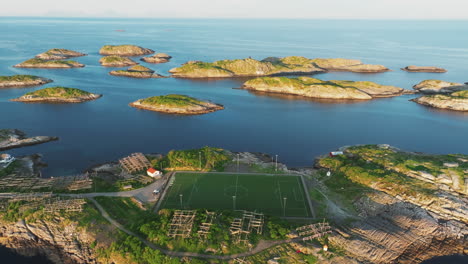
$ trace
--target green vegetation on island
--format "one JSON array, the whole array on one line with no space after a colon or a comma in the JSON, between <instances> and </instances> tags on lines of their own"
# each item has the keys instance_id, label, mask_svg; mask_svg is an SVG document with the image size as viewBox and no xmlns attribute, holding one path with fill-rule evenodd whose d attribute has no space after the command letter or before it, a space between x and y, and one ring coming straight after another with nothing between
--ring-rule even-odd
<instances>
[{"instance_id":1,"label":"green vegetation on island","mask_svg":"<svg viewBox=\"0 0 468 264\"><path fill-rule=\"evenodd\" d=\"M293 78L281 77L260 77L245 82L242 87L244 89L262 92L296 95L313 98L334 99L342 99L367 100L378 97L382 97L397 96L402 94L406 91L401 88L393 86L381 85L373 82L365 81L339 81L335 80L325 81L314 78L306 77Z\"/></svg>"},{"instance_id":2,"label":"green vegetation on island","mask_svg":"<svg viewBox=\"0 0 468 264\"><path fill-rule=\"evenodd\" d=\"M388 71L388 69L381 65L372 65L364 64L358 60L336 59L309 59L304 57L294 56L280 58L272 57L259 61L252 58L232 60L223 60L212 62L190 61L180 67L171 69L170 71L174 77L193 78L227 77L246 76L260 76L283 75L305 75L329 71L375 72L379 72Z\"/></svg>"},{"instance_id":3,"label":"green vegetation on island","mask_svg":"<svg viewBox=\"0 0 468 264\"><path fill-rule=\"evenodd\" d=\"M81 102L93 100L98 98L102 96L98 94L94 94L78 89L74 88L62 87L59 86L55 87L50 87L27 93L24 95L16 99L12 99L12 101L29 102L42 102L40 101L49 102L71 102L69 103Z\"/></svg>"},{"instance_id":4,"label":"green vegetation on island","mask_svg":"<svg viewBox=\"0 0 468 264\"><path fill-rule=\"evenodd\" d=\"M55 48L47 51L43 53L36 55L36 59L37 58L48 60L60 60L67 59L72 57L76 57L85 56L86 54L78 52L72 50Z\"/></svg>"},{"instance_id":5,"label":"green vegetation on island","mask_svg":"<svg viewBox=\"0 0 468 264\"><path fill-rule=\"evenodd\" d=\"M125 57L118 56L112 55L113 56L108 56L102 57L99 61L99 62L102 66L111 67L123 67L137 65L138 63L129 58Z\"/></svg>"},{"instance_id":6,"label":"green vegetation on island","mask_svg":"<svg viewBox=\"0 0 468 264\"><path fill-rule=\"evenodd\" d=\"M14 65L14 67L21 68L75 68L84 67L85 65L72 60L48 60L37 58L33 58L16 65Z\"/></svg>"},{"instance_id":7,"label":"green vegetation on island","mask_svg":"<svg viewBox=\"0 0 468 264\"><path fill-rule=\"evenodd\" d=\"M179 150L171 150L167 155L160 159L151 161L156 168L170 170L192 170L196 171L200 170L205 171L223 171L225 164L233 159L232 153L224 149L205 146L199 149Z\"/></svg>"},{"instance_id":8,"label":"green vegetation on island","mask_svg":"<svg viewBox=\"0 0 468 264\"><path fill-rule=\"evenodd\" d=\"M99 53L102 55L109 55L130 56L137 56L151 54L155 52L153 50L134 45L105 45L100 49Z\"/></svg>"},{"instance_id":9,"label":"green vegetation on island","mask_svg":"<svg viewBox=\"0 0 468 264\"><path fill-rule=\"evenodd\" d=\"M129 105L133 107L160 112L176 114L185 114L190 115L203 114L220 110L225 108L221 105L217 104L206 101L202 101L185 95L170 94L170 95L155 96L143 99L137 100Z\"/></svg>"},{"instance_id":10,"label":"green vegetation on island","mask_svg":"<svg viewBox=\"0 0 468 264\"><path fill-rule=\"evenodd\" d=\"M126 70L120 70L112 71L108 74L116 76L121 76L135 78L163 78L165 77L154 72L154 70L152 70L144 66L140 65L136 65L131 67Z\"/></svg>"},{"instance_id":11,"label":"green vegetation on island","mask_svg":"<svg viewBox=\"0 0 468 264\"><path fill-rule=\"evenodd\" d=\"M52 82L52 80L44 78L38 76L28 75L15 75L11 76L0 76L0 88L22 87L32 86L36 86L46 84Z\"/></svg>"}]
</instances>

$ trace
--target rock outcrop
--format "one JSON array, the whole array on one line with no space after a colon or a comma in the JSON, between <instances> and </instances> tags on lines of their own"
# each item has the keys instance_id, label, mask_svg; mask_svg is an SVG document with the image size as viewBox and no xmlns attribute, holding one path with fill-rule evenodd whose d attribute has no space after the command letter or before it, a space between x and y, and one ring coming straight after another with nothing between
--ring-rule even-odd
<instances>
[{"instance_id":1,"label":"rock outcrop","mask_svg":"<svg viewBox=\"0 0 468 264\"><path fill-rule=\"evenodd\" d=\"M30 59L19 64L13 66L13 67L20 68L52 68L50 69L58 68L56 69L65 68L80 68L85 66L86 65L70 60L48 60L37 58L33 58L35 59Z\"/></svg>"},{"instance_id":2,"label":"rock outcrop","mask_svg":"<svg viewBox=\"0 0 468 264\"><path fill-rule=\"evenodd\" d=\"M5 150L27 146L40 144L52 141L58 140L58 137L42 136L37 136L28 138L25 133L19 130L15 129L0 129L0 150Z\"/></svg>"},{"instance_id":3,"label":"rock outcrop","mask_svg":"<svg viewBox=\"0 0 468 264\"><path fill-rule=\"evenodd\" d=\"M223 60L210 63L197 61L193 61L186 63L180 67L171 69L172 76L184 78L214 78L248 76L261 76L284 75L307 75L329 71L344 71L368 73L374 73L387 71L390 70L381 65L372 65L364 64L358 60L336 59L310 59L303 57L292 56L282 58L270 57L260 61L251 58L234 60Z\"/></svg>"},{"instance_id":4,"label":"rock outcrop","mask_svg":"<svg viewBox=\"0 0 468 264\"><path fill-rule=\"evenodd\" d=\"M419 92L427 94L451 93L457 91L468 90L468 84L464 84L451 82L448 82L440 80L434 80L430 79L432 80L425 80L413 86L413 90L414 89Z\"/></svg>"},{"instance_id":5,"label":"rock outcrop","mask_svg":"<svg viewBox=\"0 0 468 264\"><path fill-rule=\"evenodd\" d=\"M50 79L45 78L31 75L15 75L11 76L0 76L0 88L9 88L24 87L37 86L45 84L52 82L52 80Z\"/></svg>"},{"instance_id":6,"label":"rock outcrop","mask_svg":"<svg viewBox=\"0 0 468 264\"><path fill-rule=\"evenodd\" d=\"M0 223L0 244L12 249L18 253L25 256L46 255L48 259L54 263L60 264L97 263L95 254L90 246L94 241L94 236L86 232L79 228L78 223L63 222L64 219L56 217L48 221L42 220L36 220L35 222L27 223L22 219L16 223Z\"/></svg>"},{"instance_id":7,"label":"rock outcrop","mask_svg":"<svg viewBox=\"0 0 468 264\"><path fill-rule=\"evenodd\" d=\"M152 70L146 67L140 65L136 65L131 67L126 70L120 70L112 71L108 74L116 76L121 76L135 78L164 78L166 77L156 73Z\"/></svg>"},{"instance_id":8,"label":"rock outcrop","mask_svg":"<svg viewBox=\"0 0 468 264\"><path fill-rule=\"evenodd\" d=\"M295 95L313 98L332 99L366 100L368 100L379 97L388 97L401 95L405 93L404 89L398 87L382 85L372 82L360 81L356 82L352 81L323 81L315 78L305 77L294 78L278 77L263 77L246 81L241 88L247 90L271 93L275 93Z\"/></svg>"},{"instance_id":9,"label":"rock outcrop","mask_svg":"<svg viewBox=\"0 0 468 264\"><path fill-rule=\"evenodd\" d=\"M158 63L165 63L169 61L172 57L165 53L158 53L154 55L149 57L144 57L139 60L149 63L153 63L157 64Z\"/></svg>"},{"instance_id":10,"label":"rock outcrop","mask_svg":"<svg viewBox=\"0 0 468 264\"><path fill-rule=\"evenodd\" d=\"M26 94L18 98L10 100L12 101L21 102L34 102L57 103L79 103L83 102L98 99L103 95L90 93L79 89L74 88L60 87L49 87L51 88L46 88L32 92Z\"/></svg>"},{"instance_id":11,"label":"rock outcrop","mask_svg":"<svg viewBox=\"0 0 468 264\"><path fill-rule=\"evenodd\" d=\"M417 66L412 65L408 66L401 69L408 72L422 72L439 73L443 73L447 72L447 70L442 68L431 66Z\"/></svg>"},{"instance_id":12,"label":"rock outcrop","mask_svg":"<svg viewBox=\"0 0 468 264\"><path fill-rule=\"evenodd\" d=\"M154 53L154 51L153 50L134 45L105 45L100 49L99 53L102 55L107 55L128 56L137 56L146 55Z\"/></svg>"},{"instance_id":13,"label":"rock outcrop","mask_svg":"<svg viewBox=\"0 0 468 264\"><path fill-rule=\"evenodd\" d=\"M72 57L77 57L86 56L87 54L82 53L66 49L61 49L55 48L47 51L43 53L36 55L36 58L47 60L64 60L68 59Z\"/></svg>"},{"instance_id":14,"label":"rock outcrop","mask_svg":"<svg viewBox=\"0 0 468 264\"><path fill-rule=\"evenodd\" d=\"M209 113L224 109L222 105L217 104L206 101L202 101L188 96L182 95L168 95L164 96L156 96L138 100L130 104L130 106L137 108L159 112L173 114L192 115L196 115Z\"/></svg>"},{"instance_id":15,"label":"rock outcrop","mask_svg":"<svg viewBox=\"0 0 468 264\"><path fill-rule=\"evenodd\" d=\"M129 58L126 57L116 56L111 55L113 56L108 56L102 57L99 61L99 62L102 66L109 67L124 67L131 66L139 64L138 63Z\"/></svg>"},{"instance_id":16,"label":"rock outcrop","mask_svg":"<svg viewBox=\"0 0 468 264\"><path fill-rule=\"evenodd\" d=\"M436 108L451 110L460 111L468 111L468 90L460 91L449 94L444 94L428 95L418 98L410 100L419 104Z\"/></svg>"},{"instance_id":17,"label":"rock outcrop","mask_svg":"<svg viewBox=\"0 0 468 264\"><path fill-rule=\"evenodd\" d=\"M468 185L466 185L468 177L464 170L468 165L468 156L460 154L446 155L433 155L418 153L405 152L386 145L366 145L342 148L345 154L340 157L323 157L318 160L317 165L331 171L331 176L326 176L318 186L322 193L339 192L352 204L337 210L337 205L344 202L334 194L327 201L328 212L338 223L334 232L329 238L330 243L343 249L346 255L365 263L418 263L436 256L468 253L468 216Z\"/></svg>"}]
</instances>

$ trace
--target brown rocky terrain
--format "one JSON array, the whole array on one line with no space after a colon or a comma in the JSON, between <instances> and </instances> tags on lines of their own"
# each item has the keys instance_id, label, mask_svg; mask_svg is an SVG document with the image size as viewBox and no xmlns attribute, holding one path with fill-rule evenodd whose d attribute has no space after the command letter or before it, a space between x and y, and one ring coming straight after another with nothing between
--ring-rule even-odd
<instances>
[{"instance_id":1,"label":"brown rocky terrain","mask_svg":"<svg viewBox=\"0 0 468 264\"><path fill-rule=\"evenodd\" d=\"M0 88L11 88L24 87L37 86L53 82L51 79L49 79L41 77L29 75L14 75L12 76L0 76Z\"/></svg>"},{"instance_id":2,"label":"brown rocky terrain","mask_svg":"<svg viewBox=\"0 0 468 264\"><path fill-rule=\"evenodd\" d=\"M154 51L153 50L134 45L105 45L100 49L99 53L102 55L107 55L128 56L138 56L150 54L154 53Z\"/></svg>"},{"instance_id":3,"label":"brown rocky terrain","mask_svg":"<svg viewBox=\"0 0 468 264\"><path fill-rule=\"evenodd\" d=\"M86 56L87 54L82 53L71 50L54 48L47 51L43 53L36 55L36 58L38 58L46 60L62 60L74 57L77 57Z\"/></svg>"},{"instance_id":4,"label":"brown rocky terrain","mask_svg":"<svg viewBox=\"0 0 468 264\"><path fill-rule=\"evenodd\" d=\"M439 73L443 73L447 72L447 70L442 68L431 66L417 66L412 65L402 68L402 70L409 72L422 72Z\"/></svg>"},{"instance_id":5,"label":"brown rocky terrain","mask_svg":"<svg viewBox=\"0 0 468 264\"><path fill-rule=\"evenodd\" d=\"M136 65L131 67L126 70L118 70L112 71L108 74L115 76L119 76L135 78L165 78L165 76L163 76L154 72L154 70L152 70L146 67L140 65Z\"/></svg>"},{"instance_id":6,"label":"brown rocky terrain","mask_svg":"<svg viewBox=\"0 0 468 264\"><path fill-rule=\"evenodd\" d=\"M467 90L468 90L468 85L459 83L443 81L441 80L425 80L413 86L413 89L419 92L426 94L431 94L450 93L458 91Z\"/></svg>"},{"instance_id":7,"label":"brown rocky terrain","mask_svg":"<svg viewBox=\"0 0 468 264\"><path fill-rule=\"evenodd\" d=\"M139 60L149 63L153 63L157 64L158 63L165 63L169 61L172 57L165 53L158 53L154 55L149 57L144 57Z\"/></svg>"},{"instance_id":8,"label":"brown rocky terrain","mask_svg":"<svg viewBox=\"0 0 468 264\"><path fill-rule=\"evenodd\" d=\"M19 130L15 129L0 129L0 150L4 150L16 148L44 143L58 140L58 137L42 136L37 136L28 138L25 133Z\"/></svg>"}]
</instances>

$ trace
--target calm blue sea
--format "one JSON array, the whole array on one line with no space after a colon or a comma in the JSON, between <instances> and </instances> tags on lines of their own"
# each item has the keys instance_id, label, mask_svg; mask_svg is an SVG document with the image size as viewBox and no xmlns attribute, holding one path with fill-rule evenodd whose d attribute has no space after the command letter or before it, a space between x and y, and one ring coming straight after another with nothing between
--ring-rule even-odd
<instances>
[{"instance_id":1,"label":"calm blue sea","mask_svg":"<svg viewBox=\"0 0 468 264\"><path fill-rule=\"evenodd\" d=\"M162 153L172 149L196 148L207 145L220 147L235 151L256 151L279 155L279 160L291 166L310 166L316 156L345 145L385 143L408 150L435 153L468 153L468 114L431 109L408 101L413 95L354 103L328 103L320 101L256 95L243 90L231 89L240 86L245 79L206 80L160 79L144 80L110 76L108 72L113 69L100 67L98 49L105 44L135 44L174 56L169 64L146 65L162 74L168 74L168 70L190 60L209 61L250 57L260 59L270 56L298 56L333 58L337 57L359 59L367 63L386 65L394 71L378 74L328 73L315 76L327 80L367 80L409 89L421 80L433 78L456 82L468 82L468 21L382 21L308 20L242 20L118 19L0 18L0 75L33 74L53 79L53 85L73 87L104 94L102 99L82 104L26 104L8 101L27 92L42 88L0 89L0 127L21 129L31 135L59 136L61 141L9 151L15 155L42 153L49 167L44 170L44 176L61 176L77 173L93 164L117 159L133 152ZM201 116L173 116L129 108L128 103L140 98L171 93L179 93L210 100L225 105L225 110ZM11 66L51 48L67 48L90 54L77 60L86 64L85 68L61 70L33 69L16 69ZM449 69L446 74L408 73L398 69L411 64L440 66Z\"/></svg>"}]
</instances>

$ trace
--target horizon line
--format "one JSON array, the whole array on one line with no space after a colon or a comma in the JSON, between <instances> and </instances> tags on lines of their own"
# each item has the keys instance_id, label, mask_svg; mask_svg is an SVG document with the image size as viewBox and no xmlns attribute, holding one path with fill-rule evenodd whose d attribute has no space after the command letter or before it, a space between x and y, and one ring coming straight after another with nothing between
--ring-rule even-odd
<instances>
[{"instance_id":1,"label":"horizon line","mask_svg":"<svg viewBox=\"0 0 468 264\"><path fill-rule=\"evenodd\" d=\"M32 16L12 15L1 15L0 19L11 18L34 18L67 19L83 18L94 19L214 19L237 20L241 20L245 19L250 20L270 20L274 19L279 20L352 20L361 21L368 20L391 21L468 21L468 18L369 18L338 18L334 17L326 18L319 18L297 17L169 17L160 17L138 16L60 16L36 15Z\"/></svg>"}]
</instances>

